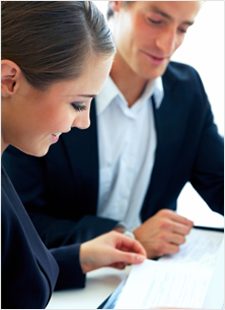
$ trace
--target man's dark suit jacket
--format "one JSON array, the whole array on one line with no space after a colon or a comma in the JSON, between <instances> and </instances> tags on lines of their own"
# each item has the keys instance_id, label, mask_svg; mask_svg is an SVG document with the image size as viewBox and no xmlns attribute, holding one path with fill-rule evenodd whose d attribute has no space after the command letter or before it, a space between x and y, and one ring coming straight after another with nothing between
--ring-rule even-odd
<instances>
[{"instance_id":1,"label":"man's dark suit jacket","mask_svg":"<svg viewBox=\"0 0 225 310\"><path fill-rule=\"evenodd\" d=\"M223 214L223 192L224 168L223 139L218 133L204 88L198 74L194 69L186 65L175 63L170 63L163 77L164 98L159 109L154 109L154 114L157 137L157 146L154 167L141 211L141 217L144 222L162 208L176 209L176 200L186 182L190 182L197 191L211 208L213 210ZM85 131L74 128L68 133L60 136L58 143L52 146L46 156L39 158L26 155L11 147L5 152L2 161L37 229L41 237L49 248L84 241L111 230L115 227L117 221L96 217L98 195L99 175L98 139L97 135L95 103L93 99L91 111L91 127Z\"/></svg>"}]
</instances>

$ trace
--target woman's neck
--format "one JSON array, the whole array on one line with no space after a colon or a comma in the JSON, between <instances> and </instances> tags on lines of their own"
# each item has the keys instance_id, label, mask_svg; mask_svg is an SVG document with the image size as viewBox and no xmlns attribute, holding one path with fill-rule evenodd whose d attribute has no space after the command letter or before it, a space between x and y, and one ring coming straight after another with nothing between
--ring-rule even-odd
<instances>
[{"instance_id":1,"label":"woman's neck","mask_svg":"<svg viewBox=\"0 0 225 310\"><path fill-rule=\"evenodd\" d=\"M8 145L9 144L5 143L2 133L1 134L1 155L2 157L3 153L8 146Z\"/></svg>"},{"instance_id":2,"label":"woman's neck","mask_svg":"<svg viewBox=\"0 0 225 310\"><path fill-rule=\"evenodd\" d=\"M7 121L6 117L7 113L5 111L5 103L4 105L5 101L4 98L1 98L1 156L5 150L8 146L10 144L6 143L5 134L3 133L7 132L6 127Z\"/></svg>"}]
</instances>

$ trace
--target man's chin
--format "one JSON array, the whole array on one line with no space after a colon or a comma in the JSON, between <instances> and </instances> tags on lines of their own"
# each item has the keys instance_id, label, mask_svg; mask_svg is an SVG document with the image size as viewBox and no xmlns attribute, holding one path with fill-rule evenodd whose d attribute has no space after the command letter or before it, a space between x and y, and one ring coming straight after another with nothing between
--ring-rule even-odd
<instances>
[{"instance_id":1,"label":"man's chin","mask_svg":"<svg viewBox=\"0 0 225 310\"><path fill-rule=\"evenodd\" d=\"M148 79L155 79L161 76L163 76L163 75L165 72L169 63L169 62L165 65L161 66L157 68L150 68L148 74Z\"/></svg>"},{"instance_id":2,"label":"man's chin","mask_svg":"<svg viewBox=\"0 0 225 310\"><path fill-rule=\"evenodd\" d=\"M152 67L152 66L147 68L147 67L141 69L136 71L137 74L143 78L147 80L153 80L161 76L165 73L166 69L167 69L168 63L167 64L156 68L157 67Z\"/></svg>"}]
</instances>

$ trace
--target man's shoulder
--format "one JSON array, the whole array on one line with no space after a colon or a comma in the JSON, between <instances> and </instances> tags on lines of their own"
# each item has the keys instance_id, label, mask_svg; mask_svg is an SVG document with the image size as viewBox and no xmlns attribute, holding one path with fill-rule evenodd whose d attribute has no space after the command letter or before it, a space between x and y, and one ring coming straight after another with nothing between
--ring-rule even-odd
<instances>
[{"instance_id":1,"label":"man's shoulder","mask_svg":"<svg viewBox=\"0 0 225 310\"><path fill-rule=\"evenodd\" d=\"M163 78L167 78L168 77L176 79L183 80L189 79L194 77L199 76L197 72L192 66L185 64L171 61L168 66L163 76Z\"/></svg>"},{"instance_id":2,"label":"man's shoulder","mask_svg":"<svg viewBox=\"0 0 225 310\"><path fill-rule=\"evenodd\" d=\"M171 61L170 61L168 65L167 69L165 73L168 72L175 75L179 75L185 73L190 74L197 73L196 69L195 69L191 66L187 64Z\"/></svg>"},{"instance_id":3,"label":"man's shoulder","mask_svg":"<svg viewBox=\"0 0 225 310\"><path fill-rule=\"evenodd\" d=\"M198 73L192 66L185 64L171 61L168 66L163 76L162 77L164 85L164 87L170 87L174 84L178 84L177 83L185 85L187 87L191 85L194 86L202 84L201 80Z\"/></svg>"}]
</instances>

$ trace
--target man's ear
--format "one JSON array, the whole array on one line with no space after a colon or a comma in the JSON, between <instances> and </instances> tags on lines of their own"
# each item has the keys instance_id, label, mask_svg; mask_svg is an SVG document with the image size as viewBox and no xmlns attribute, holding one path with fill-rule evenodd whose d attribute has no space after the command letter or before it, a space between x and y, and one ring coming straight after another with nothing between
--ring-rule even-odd
<instances>
[{"instance_id":1,"label":"man's ear","mask_svg":"<svg viewBox=\"0 0 225 310\"><path fill-rule=\"evenodd\" d=\"M111 10L114 12L119 12L121 7L122 7L123 3L123 1L109 1L109 5Z\"/></svg>"},{"instance_id":2,"label":"man's ear","mask_svg":"<svg viewBox=\"0 0 225 310\"><path fill-rule=\"evenodd\" d=\"M9 60L2 60L1 63L1 96L4 97L8 97L15 93L17 89L18 78L20 77L22 71L21 70L18 65L17 65L13 62Z\"/></svg>"}]
</instances>

